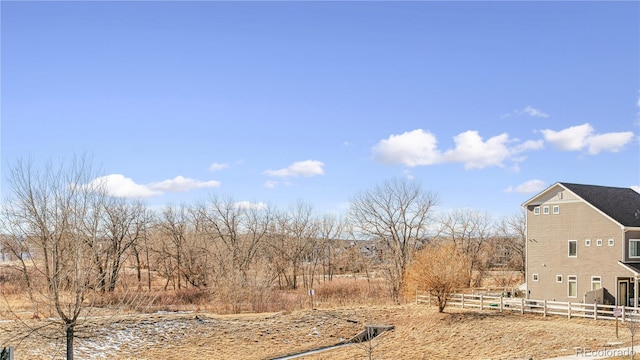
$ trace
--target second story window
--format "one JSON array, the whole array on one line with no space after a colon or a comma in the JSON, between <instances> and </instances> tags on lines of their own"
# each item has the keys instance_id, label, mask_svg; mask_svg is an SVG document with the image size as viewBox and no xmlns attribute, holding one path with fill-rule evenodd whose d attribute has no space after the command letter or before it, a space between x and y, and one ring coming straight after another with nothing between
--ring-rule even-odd
<instances>
[{"instance_id":1,"label":"second story window","mask_svg":"<svg viewBox=\"0 0 640 360\"><path fill-rule=\"evenodd\" d=\"M640 257L640 239L630 239L629 244L629 257Z\"/></svg>"},{"instance_id":2,"label":"second story window","mask_svg":"<svg viewBox=\"0 0 640 360\"><path fill-rule=\"evenodd\" d=\"M577 257L577 240L569 240L568 243L568 256L571 257Z\"/></svg>"}]
</instances>

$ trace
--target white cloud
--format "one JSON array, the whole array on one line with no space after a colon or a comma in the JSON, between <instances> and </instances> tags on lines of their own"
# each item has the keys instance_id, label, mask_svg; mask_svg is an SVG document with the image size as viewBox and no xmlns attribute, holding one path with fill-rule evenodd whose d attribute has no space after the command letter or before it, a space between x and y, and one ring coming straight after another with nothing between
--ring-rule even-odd
<instances>
[{"instance_id":1,"label":"white cloud","mask_svg":"<svg viewBox=\"0 0 640 360\"><path fill-rule=\"evenodd\" d=\"M546 129L541 131L546 141L559 150L570 151L577 151L582 149L587 146L587 139L590 137L594 130L590 124L585 124L571 127L558 131Z\"/></svg>"},{"instance_id":2,"label":"white cloud","mask_svg":"<svg viewBox=\"0 0 640 360\"><path fill-rule=\"evenodd\" d=\"M518 153L530 150L539 150L543 148L544 146L544 141L542 140L527 140L527 141L514 147L512 150L514 153Z\"/></svg>"},{"instance_id":3,"label":"white cloud","mask_svg":"<svg viewBox=\"0 0 640 360\"><path fill-rule=\"evenodd\" d=\"M235 208L243 209L247 209L252 210L250 209L260 210L268 208L266 207L268 206L264 203L260 202L255 203L247 201L240 201L233 204Z\"/></svg>"},{"instance_id":4,"label":"white cloud","mask_svg":"<svg viewBox=\"0 0 640 360\"><path fill-rule=\"evenodd\" d=\"M215 162L211 164L209 168L210 171L213 172L225 169L229 167L230 166L226 163L219 163Z\"/></svg>"},{"instance_id":5,"label":"white cloud","mask_svg":"<svg viewBox=\"0 0 640 360\"><path fill-rule=\"evenodd\" d=\"M270 189L274 188L278 185L278 181L269 180L265 182L263 186Z\"/></svg>"},{"instance_id":6,"label":"white cloud","mask_svg":"<svg viewBox=\"0 0 640 360\"><path fill-rule=\"evenodd\" d=\"M435 135L421 129L417 129L398 135L392 135L387 139L380 141L373 149L375 159L385 164L403 164L410 167L414 167L420 165L430 165L435 164L441 161L441 155L437 149L437 141Z\"/></svg>"},{"instance_id":7,"label":"white cloud","mask_svg":"<svg viewBox=\"0 0 640 360\"><path fill-rule=\"evenodd\" d=\"M120 174L112 174L96 178L89 182L88 186L104 186L107 194L117 197L130 198L145 198L155 196L162 194L161 191L151 189L147 186L138 184L130 178L128 178Z\"/></svg>"},{"instance_id":8,"label":"white cloud","mask_svg":"<svg viewBox=\"0 0 640 360\"><path fill-rule=\"evenodd\" d=\"M155 190L170 192L184 192L193 189L212 188L220 186L220 182L214 180L206 181L202 181L189 178L186 178L182 176L177 176L177 177L159 182L147 185L150 189Z\"/></svg>"},{"instance_id":9,"label":"white cloud","mask_svg":"<svg viewBox=\"0 0 640 360\"><path fill-rule=\"evenodd\" d=\"M548 118L549 116L550 115L538 109L536 109L530 106L526 106L526 107L518 111L517 113L521 115L524 114L534 117Z\"/></svg>"},{"instance_id":10,"label":"white cloud","mask_svg":"<svg viewBox=\"0 0 640 360\"><path fill-rule=\"evenodd\" d=\"M532 117L547 118L550 116L549 114L544 112L529 105L524 108L512 111L511 113L507 113L500 115L500 118L509 118L513 115L517 115L519 116L523 115L527 115Z\"/></svg>"},{"instance_id":11,"label":"white cloud","mask_svg":"<svg viewBox=\"0 0 640 360\"><path fill-rule=\"evenodd\" d=\"M589 139L589 153L594 155L599 153L602 151L617 152L621 150L624 146L632 140L634 136L634 132L613 132L594 136Z\"/></svg>"},{"instance_id":12,"label":"white cloud","mask_svg":"<svg viewBox=\"0 0 640 360\"><path fill-rule=\"evenodd\" d=\"M105 176L99 177L89 182L86 186L103 186L108 195L117 197L128 198L146 198L160 195L166 192L184 192L193 189L216 187L220 186L219 181L201 181L180 176L171 179L149 184L138 184L133 180L121 174L111 174Z\"/></svg>"},{"instance_id":13,"label":"white cloud","mask_svg":"<svg viewBox=\"0 0 640 360\"><path fill-rule=\"evenodd\" d=\"M324 163L314 160L307 160L296 162L289 166L289 167L277 170L268 170L264 172L270 176L281 177L297 177L299 176L310 177L318 175L323 175L324 173L323 167Z\"/></svg>"},{"instance_id":14,"label":"white cloud","mask_svg":"<svg viewBox=\"0 0 640 360\"><path fill-rule=\"evenodd\" d=\"M581 125L571 127L558 131L547 129L541 131L546 141L559 150L566 151L579 151L584 149L588 149L589 154L595 155L603 151L616 152L620 151L624 146L632 140L635 136L633 132L616 132L601 134L596 134L594 129L590 124L586 123Z\"/></svg>"},{"instance_id":15,"label":"white cloud","mask_svg":"<svg viewBox=\"0 0 640 360\"><path fill-rule=\"evenodd\" d=\"M484 142L482 138L477 131L467 131L454 137L455 148L444 153L444 159L448 162L457 162L464 163L465 169L478 168L482 168L490 166L501 166L505 160L510 156L510 151L506 144L509 142L509 136L505 133L493 137Z\"/></svg>"},{"instance_id":16,"label":"white cloud","mask_svg":"<svg viewBox=\"0 0 640 360\"><path fill-rule=\"evenodd\" d=\"M547 186L545 182L541 180L533 179L535 180L530 180L526 182L515 187L516 188L510 187L506 189L505 188L505 192L512 193L510 192L523 193L537 193L545 189Z\"/></svg>"},{"instance_id":17,"label":"white cloud","mask_svg":"<svg viewBox=\"0 0 640 360\"><path fill-rule=\"evenodd\" d=\"M537 150L543 147L542 140L534 141L529 141L511 146L511 144L519 141L509 139L508 134L504 133L490 138L484 141L477 131L467 131L454 137L455 147L442 153L437 147L437 139L432 133L419 129L398 135L392 135L387 139L381 140L373 149L374 159L385 164L400 164L410 167L422 165L431 165L441 163L463 163L466 169L494 166L504 166L504 161L511 160L515 162L522 161L523 157L515 158L514 155L530 150Z\"/></svg>"}]
</instances>

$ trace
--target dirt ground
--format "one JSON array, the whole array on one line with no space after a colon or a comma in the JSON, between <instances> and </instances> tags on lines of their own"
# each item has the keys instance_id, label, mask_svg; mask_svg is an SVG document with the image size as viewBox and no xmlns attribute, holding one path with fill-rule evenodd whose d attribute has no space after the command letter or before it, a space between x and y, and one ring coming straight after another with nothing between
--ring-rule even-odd
<instances>
[{"instance_id":1,"label":"dirt ground","mask_svg":"<svg viewBox=\"0 0 640 360\"><path fill-rule=\"evenodd\" d=\"M382 324L395 326L395 330L385 333L366 345L359 344L304 357L306 359L367 359L370 352L374 359L539 359L575 353L577 347L596 349L625 346L630 343L630 332L621 322L619 329L620 339L616 339L615 322L610 321L499 313L498 311L468 311L449 307L446 314L438 314L434 308L413 304L398 306L359 307L307 310L284 313L229 315L219 315L201 312L161 313L90 319L84 324L80 339L75 340L76 359L267 359L311 349L335 344L349 338L364 329L365 324ZM32 336L18 343L19 334L25 334L25 325L12 321L1 321L0 326L0 340L2 344L15 346L16 359L59 359L64 357L63 341ZM46 324L46 320L27 320L31 327Z\"/></svg>"}]
</instances>

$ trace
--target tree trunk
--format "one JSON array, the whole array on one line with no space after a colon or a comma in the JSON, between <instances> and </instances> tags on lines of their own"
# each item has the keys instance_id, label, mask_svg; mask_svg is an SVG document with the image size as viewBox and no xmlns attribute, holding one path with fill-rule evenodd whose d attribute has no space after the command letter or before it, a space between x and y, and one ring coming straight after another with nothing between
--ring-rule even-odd
<instances>
[{"instance_id":1,"label":"tree trunk","mask_svg":"<svg viewBox=\"0 0 640 360\"><path fill-rule=\"evenodd\" d=\"M66 359L69 360L73 360L74 358L74 351L73 347L74 337L74 332L75 324L71 323L67 323L65 327L66 327L65 331L66 335Z\"/></svg>"}]
</instances>

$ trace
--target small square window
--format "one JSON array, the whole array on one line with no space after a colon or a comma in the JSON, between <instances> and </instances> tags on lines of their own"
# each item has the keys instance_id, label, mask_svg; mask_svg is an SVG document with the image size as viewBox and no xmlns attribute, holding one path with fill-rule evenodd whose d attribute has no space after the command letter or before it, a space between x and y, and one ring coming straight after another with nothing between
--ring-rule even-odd
<instances>
[{"instance_id":1,"label":"small square window","mask_svg":"<svg viewBox=\"0 0 640 360\"><path fill-rule=\"evenodd\" d=\"M596 245L598 246L602 246L603 244L603 240L601 239L597 239L596 241Z\"/></svg>"},{"instance_id":2,"label":"small square window","mask_svg":"<svg viewBox=\"0 0 640 360\"><path fill-rule=\"evenodd\" d=\"M585 246L591 246L591 241L590 239L586 239L585 242Z\"/></svg>"},{"instance_id":3,"label":"small square window","mask_svg":"<svg viewBox=\"0 0 640 360\"><path fill-rule=\"evenodd\" d=\"M532 280L537 282L538 280L539 282L539 275L537 274L532 274Z\"/></svg>"},{"instance_id":4,"label":"small square window","mask_svg":"<svg viewBox=\"0 0 640 360\"><path fill-rule=\"evenodd\" d=\"M558 283L562 283L563 281L563 276L561 275L556 275L556 282Z\"/></svg>"},{"instance_id":5,"label":"small square window","mask_svg":"<svg viewBox=\"0 0 640 360\"><path fill-rule=\"evenodd\" d=\"M549 206L544 206L543 209L543 214L545 214L545 215L549 214Z\"/></svg>"},{"instance_id":6,"label":"small square window","mask_svg":"<svg viewBox=\"0 0 640 360\"><path fill-rule=\"evenodd\" d=\"M560 212L560 207L558 205L554 205L556 206L553 206L553 214L559 214Z\"/></svg>"},{"instance_id":7,"label":"small square window","mask_svg":"<svg viewBox=\"0 0 640 360\"><path fill-rule=\"evenodd\" d=\"M537 206L533 208L535 209L533 210L535 215L539 215L540 213L540 208L541 207Z\"/></svg>"},{"instance_id":8,"label":"small square window","mask_svg":"<svg viewBox=\"0 0 640 360\"><path fill-rule=\"evenodd\" d=\"M608 239L608 246L614 246L615 242L614 239Z\"/></svg>"}]
</instances>

